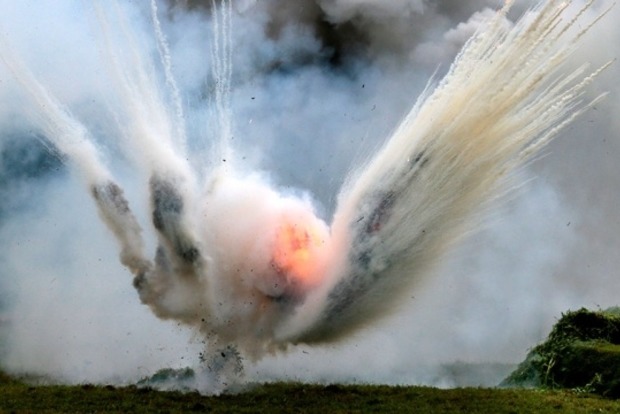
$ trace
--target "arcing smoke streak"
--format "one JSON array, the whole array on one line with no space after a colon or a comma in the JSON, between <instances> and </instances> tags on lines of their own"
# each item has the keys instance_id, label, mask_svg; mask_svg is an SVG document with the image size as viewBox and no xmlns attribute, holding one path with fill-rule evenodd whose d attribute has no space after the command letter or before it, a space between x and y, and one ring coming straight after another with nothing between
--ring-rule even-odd
<instances>
[{"instance_id":1,"label":"arcing smoke streak","mask_svg":"<svg viewBox=\"0 0 620 414\"><path fill-rule=\"evenodd\" d=\"M162 30L158 15L157 0L151 0L151 15L157 42L157 46L164 71L167 86L169 87L174 106L176 117L176 137L180 140L179 144L185 153L186 150L186 143L185 118L180 93L175 79L172 73L172 66L169 46L166 38Z\"/></svg>"},{"instance_id":2,"label":"arcing smoke streak","mask_svg":"<svg viewBox=\"0 0 620 414\"><path fill-rule=\"evenodd\" d=\"M498 194L508 174L533 156L564 126L602 96L585 105L578 105L584 89L609 63L575 84L583 75L585 66L566 76L560 76L557 72L583 32L568 40L564 36L577 19L563 25L562 14L570 2L542 2L511 29L507 29L505 16L513 2L508 2L487 25L468 41L445 77L432 92L426 91L382 150L344 187L332 226L332 234L338 249L348 253L336 267L347 276L333 278L324 303L311 327L301 336L304 340L338 336L393 307L408 285L417 281L446 245L452 241L469 225L466 221L482 204ZM592 4L588 3L577 17Z\"/></svg>"},{"instance_id":3,"label":"arcing smoke streak","mask_svg":"<svg viewBox=\"0 0 620 414\"><path fill-rule=\"evenodd\" d=\"M55 102L38 82L19 68L18 61L3 49L2 56L41 109L49 137L88 178L88 185L103 218L121 244L121 259L134 275L134 284L143 300L158 316L177 320L197 328L217 346L234 344L254 358L292 343L336 340L394 309L415 282L419 281L445 248L467 228L480 206L500 193L512 171L536 154L561 128L592 103L581 102L586 86L604 67L585 77L585 66L564 76L559 71L582 34L570 35L582 13L567 22L564 16L569 2L549 1L540 4L511 28L504 17L513 2L508 2L465 46L443 80L432 91L430 86L384 147L367 164L354 171L341 193L331 227L317 218L308 200L284 196L254 176L242 176L231 169L215 171L200 189L198 174L191 169L173 118L182 122L180 109L169 110L159 92L151 67L145 63L126 26L121 26L129 49L124 56L107 41L107 53L125 109L127 151L147 173L153 226L160 242L153 260L143 254L141 231L118 184L100 160L84 128ZM230 88L230 2L224 2L221 10L215 7L215 31L222 39L221 49L214 48L215 102L222 126L220 152L232 163L234 154L227 141L232 135L226 98ZM155 30L169 88L176 89L168 64L166 43L153 10ZM100 7L99 16L105 38L113 34L107 17Z\"/></svg>"},{"instance_id":4,"label":"arcing smoke streak","mask_svg":"<svg viewBox=\"0 0 620 414\"><path fill-rule=\"evenodd\" d=\"M232 138L232 124L230 104L229 100L230 96L232 76L232 46L231 31L232 5L231 1L223 0L220 7L216 6L215 0L212 0L213 16L213 29L214 45L211 50L211 57L212 65L211 70L215 85L214 96L214 103L218 125L220 146L217 151L224 159L231 162L234 160L231 152L230 141Z\"/></svg>"}]
</instances>

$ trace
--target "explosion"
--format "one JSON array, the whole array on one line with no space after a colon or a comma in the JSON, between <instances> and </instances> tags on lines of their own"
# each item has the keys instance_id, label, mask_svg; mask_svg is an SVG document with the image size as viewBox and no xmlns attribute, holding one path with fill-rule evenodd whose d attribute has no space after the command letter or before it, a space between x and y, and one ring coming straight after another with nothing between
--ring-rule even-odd
<instances>
[{"instance_id":1,"label":"explosion","mask_svg":"<svg viewBox=\"0 0 620 414\"><path fill-rule=\"evenodd\" d=\"M47 137L83 178L104 222L120 245L120 261L134 276L133 284L143 301L159 318L176 320L199 331L212 349L237 349L255 359L295 344L336 341L392 312L418 281L423 279L448 246L474 225L474 214L507 188L511 174L534 156L573 119L602 98L584 102L584 91L608 64L587 74L585 66L564 74L561 69L587 29L574 33L591 1L574 18L566 15L570 3L552 0L539 3L512 27L505 18L513 2L509 1L469 40L442 81L431 83L385 145L364 164L355 166L341 189L333 217L322 220L309 196L289 195L257 174L240 169L230 144L233 134L228 98L231 72L229 35L232 6L227 0L214 9L217 42L213 49L214 103L220 122L220 142L213 146L214 156L227 164L207 171L195 167L186 142L183 110L171 69L168 48L152 1L154 30L168 94L163 93L149 61L134 43L121 18L118 31L126 36L128 50L116 50L108 39L116 28L101 7L97 8L109 65L124 105L125 153L148 178L144 184L149 196L150 229L157 235L157 248L152 258L146 253L142 226L119 181L98 150L90 133L30 72L5 44L0 51L1 58L37 107Z\"/></svg>"},{"instance_id":2,"label":"explosion","mask_svg":"<svg viewBox=\"0 0 620 414\"><path fill-rule=\"evenodd\" d=\"M284 278L286 284L299 284L301 290L306 290L316 286L321 282L321 278L319 262L320 250L325 248L329 238L327 227L315 217L308 217L306 221L289 221L285 219L276 231L273 255L273 265L276 272Z\"/></svg>"}]
</instances>

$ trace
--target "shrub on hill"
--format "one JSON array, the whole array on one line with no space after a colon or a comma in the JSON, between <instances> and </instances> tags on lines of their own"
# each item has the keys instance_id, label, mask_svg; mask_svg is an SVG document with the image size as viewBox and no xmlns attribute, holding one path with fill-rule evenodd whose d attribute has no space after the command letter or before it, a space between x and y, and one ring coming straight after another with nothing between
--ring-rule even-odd
<instances>
[{"instance_id":1,"label":"shrub on hill","mask_svg":"<svg viewBox=\"0 0 620 414\"><path fill-rule=\"evenodd\" d=\"M528 354L526 358L510 376L501 383L505 386L526 386L558 388L570 388L593 392L612 398L620 398L620 308L616 307L603 311L590 311L584 308L564 314L553 328L546 341L533 348Z\"/></svg>"}]
</instances>

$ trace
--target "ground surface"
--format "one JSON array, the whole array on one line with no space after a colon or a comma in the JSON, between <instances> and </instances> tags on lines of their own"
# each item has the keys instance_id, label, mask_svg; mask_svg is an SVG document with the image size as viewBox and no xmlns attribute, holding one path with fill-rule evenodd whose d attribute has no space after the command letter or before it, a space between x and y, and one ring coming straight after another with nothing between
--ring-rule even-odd
<instances>
[{"instance_id":1,"label":"ground surface","mask_svg":"<svg viewBox=\"0 0 620 414\"><path fill-rule=\"evenodd\" d=\"M82 385L78 386L32 386L0 373L0 413L87 413L137 413L141 412L156 413L195 412L224 413L228 412L301 413L411 412L420 413L572 413L620 413L620 401L608 399L581 392L569 391L552 391L517 389L468 388L444 390L425 387L352 386L329 385L279 384L261 385L241 394L212 397L203 396L196 392L185 393L157 391L149 388Z\"/></svg>"}]
</instances>

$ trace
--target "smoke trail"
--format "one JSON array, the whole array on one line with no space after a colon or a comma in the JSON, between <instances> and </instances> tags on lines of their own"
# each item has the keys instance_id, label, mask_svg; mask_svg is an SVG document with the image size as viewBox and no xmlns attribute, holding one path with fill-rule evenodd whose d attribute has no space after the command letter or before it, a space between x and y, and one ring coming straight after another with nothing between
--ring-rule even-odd
<instances>
[{"instance_id":1,"label":"smoke trail","mask_svg":"<svg viewBox=\"0 0 620 414\"><path fill-rule=\"evenodd\" d=\"M232 41L231 36L232 2L224 0L220 6L216 5L215 0L212 0L213 32L213 46L211 49L211 70L214 83L214 101L217 123L215 126L219 133L219 147L215 151L221 158L222 162L233 162L231 143L233 138L231 114L230 101L232 74Z\"/></svg>"},{"instance_id":2,"label":"smoke trail","mask_svg":"<svg viewBox=\"0 0 620 414\"><path fill-rule=\"evenodd\" d=\"M345 258L345 276L340 276L327 295L327 301L307 336L311 340L340 335L391 309L419 278L461 231L467 219L505 186L505 176L536 154L558 131L586 108L595 104L602 96L579 107L583 90L609 63L579 82L586 68L581 68L557 79L552 78L583 32L565 40L563 36L590 4L586 5L576 18L562 25L561 16L568 3L548 2L533 9L531 19L522 19L510 30L505 29L504 19L512 3L508 2L488 24L468 41L445 77L428 96L424 95L383 148L344 190L332 227L332 235L339 243ZM554 48L560 39L567 42L560 50Z\"/></svg>"},{"instance_id":3,"label":"smoke trail","mask_svg":"<svg viewBox=\"0 0 620 414\"><path fill-rule=\"evenodd\" d=\"M113 180L111 174L99 158L98 152L92 141L85 127L63 108L33 76L31 72L14 56L6 44L2 41L0 56L11 71L16 80L29 92L30 96L38 106L43 123L45 135L50 138L59 151L75 163L77 168L91 190L99 208L99 213L110 229L120 242L121 250L121 262L135 273L145 272L150 266L148 260L144 257L140 226L129 209L127 200L124 198L123 191Z\"/></svg>"},{"instance_id":4,"label":"smoke trail","mask_svg":"<svg viewBox=\"0 0 620 414\"><path fill-rule=\"evenodd\" d=\"M88 184L100 181L106 181L110 174L100 161L97 150L88 136L87 130L64 109L33 76L31 72L16 58L4 40L0 38L0 58L9 69L16 80L26 89L41 111L41 116L44 130L51 138L56 146L73 161L77 164Z\"/></svg>"},{"instance_id":5,"label":"smoke trail","mask_svg":"<svg viewBox=\"0 0 620 414\"><path fill-rule=\"evenodd\" d=\"M162 30L158 15L158 9L156 0L151 0L151 15L157 42L157 47L164 71L166 82L170 90L176 116L175 135L179 142L178 144L184 154L186 151L186 142L185 119L180 93L177 83L172 73L172 66L169 46L165 36Z\"/></svg>"}]
</instances>

